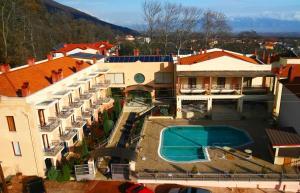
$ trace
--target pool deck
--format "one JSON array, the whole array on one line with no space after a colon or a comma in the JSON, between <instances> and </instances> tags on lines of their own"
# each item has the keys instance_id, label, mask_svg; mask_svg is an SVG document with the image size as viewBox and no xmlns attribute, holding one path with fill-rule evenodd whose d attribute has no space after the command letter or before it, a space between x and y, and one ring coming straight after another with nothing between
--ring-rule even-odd
<instances>
[{"instance_id":1,"label":"pool deck","mask_svg":"<svg viewBox=\"0 0 300 193\"><path fill-rule=\"evenodd\" d=\"M290 174L295 174L296 172L294 168L287 166L282 167L282 166L273 165L271 152L268 146L268 139L265 133L265 128L268 128L268 122L264 120L257 120L259 119L251 120L227 121L219 121L203 120L199 121L181 120L148 120L145 124L144 137L141 141L138 150L139 150L138 157L136 161L136 172L154 171L157 172L190 172L195 165L200 173L262 173L262 170L266 171L267 168L268 173L280 173L282 172ZM228 151L221 148L209 148L208 150L211 161L207 162L185 163L173 163L163 160L158 154L158 149L161 130L169 126L174 126L177 125L201 125L205 126L210 125L227 125L247 131L252 138L254 143L233 151ZM251 149L253 157L252 159L247 159L247 154L243 151L246 149ZM147 160L142 160L143 156Z\"/></svg>"}]
</instances>

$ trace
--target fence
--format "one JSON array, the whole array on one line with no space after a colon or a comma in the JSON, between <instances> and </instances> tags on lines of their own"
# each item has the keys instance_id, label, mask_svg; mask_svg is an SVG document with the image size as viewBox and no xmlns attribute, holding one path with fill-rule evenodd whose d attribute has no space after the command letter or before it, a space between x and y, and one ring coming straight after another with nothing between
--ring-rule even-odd
<instances>
[{"instance_id":1,"label":"fence","mask_svg":"<svg viewBox=\"0 0 300 193\"><path fill-rule=\"evenodd\" d=\"M190 180L205 181L209 180L218 181L269 181L273 180L280 181L299 181L300 179L300 174L294 174L272 173L261 174L245 173L199 173L185 172L187 173L181 172L136 172L136 175L138 179L144 180L148 179L163 180Z\"/></svg>"},{"instance_id":2,"label":"fence","mask_svg":"<svg viewBox=\"0 0 300 193\"><path fill-rule=\"evenodd\" d=\"M95 168L94 164L85 164L81 165L76 165L74 166L75 170L75 174L76 178L77 181L86 180L93 180L95 177Z\"/></svg>"}]
</instances>

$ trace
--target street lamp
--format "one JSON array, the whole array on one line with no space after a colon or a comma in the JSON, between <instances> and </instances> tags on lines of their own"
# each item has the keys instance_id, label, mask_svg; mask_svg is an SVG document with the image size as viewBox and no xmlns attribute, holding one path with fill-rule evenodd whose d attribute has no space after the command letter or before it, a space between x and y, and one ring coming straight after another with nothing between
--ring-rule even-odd
<instances>
[{"instance_id":1,"label":"street lamp","mask_svg":"<svg viewBox=\"0 0 300 193\"><path fill-rule=\"evenodd\" d=\"M3 192L6 193L8 193L7 185L6 184L6 179L5 181L3 170L1 165L2 161L0 161L0 180L2 183Z\"/></svg>"}]
</instances>

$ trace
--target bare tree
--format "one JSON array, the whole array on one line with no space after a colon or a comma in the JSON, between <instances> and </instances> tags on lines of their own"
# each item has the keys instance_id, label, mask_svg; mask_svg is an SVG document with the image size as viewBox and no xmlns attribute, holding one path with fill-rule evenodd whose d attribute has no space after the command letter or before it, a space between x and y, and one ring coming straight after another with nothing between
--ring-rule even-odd
<instances>
[{"instance_id":1,"label":"bare tree","mask_svg":"<svg viewBox=\"0 0 300 193\"><path fill-rule=\"evenodd\" d=\"M1 8L1 30L4 47L4 57L6 61L8 57L8 42L7 44L8 39L9 31L10 33L9 27L10 21L14 7L14 1L9 0L5 0L0 3Z\"/></svg>"},{"instance_id":2,"label":"bare tree","mask_svg":"<svg viewBox=\"0 0 300 193\"><path fill-rule=\"evenodd\" d=\"M202 19L202 28L204 36L205 44L208 48L209 41L211 38L215 38L217 35L221 35L227 33L229 33L231 29L230 28L227 22L226 16L222 13L209 10L208 10L204 12L201 21Z\"/></svg>"},{"instance_id":3,"label":"bare tree","mask_svg":"<svg viewBox=\"0 0 300 193\"><path fill-rule=\"evenodd\" d=\"M183 5L166 2L163 7L163 10L159 18L159 31L161 34L162 41L164 45L164 50L165 54L167 54L168 44L172 42L169 41L169 38L172 32L174 32L178 23L179 18L182 7L182 6Z\"/></svg>"},{"instance_id":4,"label":"bare tree","mask_svg":"<svg viewBox=\"0 0 300 193\"><path fill-rule=\"evenodd\" d=\"M180 14L178 22L176 31L175 32L176 40L176 44L177 54L180 55L180 52L184 44L191 40L191 35L193 31L196 27L201 17L202 10L197 8L198 7L181 7Z\"/></svg>"},{"instance_id":5,"label":"bare tree","mask_svg":"<svg viewBox=\"0 0 300 193\"><path fill-rule=\"evenodd\" d=\"M159 16L160 15L162 10L161 5L162 4L158 1L152 0L145 0L143 4L144 20L146 23L146 34L150 39L150 41L148 43L148 48L150 52L151 55L152 53L152 46L151 46L154 39L155 33L157 31Z\"/></svg>"}]
</instances>

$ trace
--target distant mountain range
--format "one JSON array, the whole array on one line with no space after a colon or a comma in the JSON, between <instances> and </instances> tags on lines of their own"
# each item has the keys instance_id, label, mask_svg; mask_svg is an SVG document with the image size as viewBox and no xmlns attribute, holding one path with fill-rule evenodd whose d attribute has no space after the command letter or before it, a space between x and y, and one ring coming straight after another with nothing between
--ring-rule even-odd
<instances>
[{"instance_id":1,"label":"distant mountain range","mask_svg":"<svg viewBox=\"0 0 300 193\"><path fill-rule=\"evenodd\" d=\"M41 1L45 6L47 8L48 12L53 13L60 12L68 15L74 18L75 19L83 19L94 23L98 25L111 27L112 30L121 32L125 34L131 34L135 35L139 33L135 30L129 29L131 28L124 27L106 22L99 19L88 14L68 6L63 5L53 0L41 0Z\"/></svg>"},{"instance_id":2,"label":"distant mountain range","mask_svg":"<svg viewBox=\"0 0 300 193\"><path fill-rule=\"evenodd\" d=\"M271 18L257 18L241 17L239 18L234 18L230 19L229 23L232 28L234 32L246 31L253 30L262 33L282 33L295 32L300 33L300 21L284 20L275 19Z\"/></svg>"}]
</instances>

